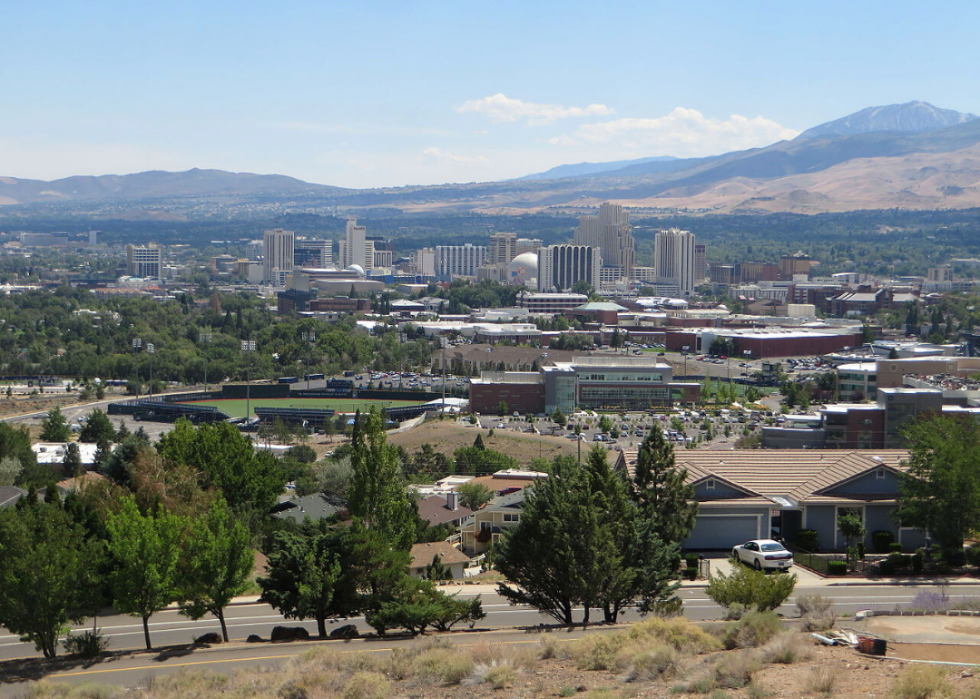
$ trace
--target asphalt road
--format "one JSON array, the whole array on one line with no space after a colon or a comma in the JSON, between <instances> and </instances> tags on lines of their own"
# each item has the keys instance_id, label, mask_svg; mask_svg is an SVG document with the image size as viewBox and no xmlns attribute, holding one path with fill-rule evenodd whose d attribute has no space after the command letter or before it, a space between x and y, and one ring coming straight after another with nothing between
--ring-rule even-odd
<instances>
[{"instance_id":1,"label":"asphalt road","mask_svg":"<svg viewBox=\"0 0 980 699\"><path fill-rule=\"evenodd\" d=\"M209 618L194 623L173 610L164 611L151 618L151 640L162 652L144 652L111 658L95 664L69 662L50 676L69 682L94 681L132 686L155 674L194 666L228 673L238 667L280 662L300 652L310 644L244 644L245 637L253 633L267 639L274 625L304 626L315 636L315 622L286 621L265 603L234 604L228 611L228 623L232 644L222 648L189 650L178 648L203 633L220 630L217 621ZM830 585L797 586L796 595L817 594L833 598L837 614L841 616L865 609L889 609L912 600L919 590L936 590L936 585L893 584L889 585ZM545 631L555 620L526 607L512 607L494 592L482 592L482 597L487 617L477 625L476 631L445 636L457 642L473 642L475 632L487 633L490 642L526 642L528 630L513 627L530 627L534 631ZM144 647L140 619L118 615L99 617L98 626L109 639L111 651L138 650ZM684 601L684 616L693 620L719 619L722 610L705 596L704 587L684 587L680 594ZM21 641L4 630L0 635L0 660L38 657L32 645ZM373 639L352 642L345 650L365 652L377 652L404 645L404 640ZM980 595L980 585L948 587L944 592L955 597ZM0 685L0 698L18 695L16 683ZM363 631L370 631L362 618L331 622L329 629L344 623L354 623ZM795 617L794 596L779 611L788 617ZM635 621L641 617L629 610L622 620ZM591 620L601 620L601 614L595 609ZM91 629L90 622L78 627L78 631ZM460 596L472 596L473 592L464 589ZM580 609L575 620L582 618Z\"/></svg>"}]
</instances>

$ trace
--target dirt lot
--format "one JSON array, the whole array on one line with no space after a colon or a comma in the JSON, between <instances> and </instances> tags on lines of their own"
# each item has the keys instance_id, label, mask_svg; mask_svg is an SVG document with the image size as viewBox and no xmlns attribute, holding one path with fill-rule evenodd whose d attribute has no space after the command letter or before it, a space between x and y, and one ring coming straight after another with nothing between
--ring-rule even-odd
<instances>
[{"instance_id":1,"label":"dirt lot","mask_svg":"<svg viewBox=\"0 0 980 699\"><path fill-rule=\"evenodd\" d=\"M451 457L454 451L459 447L472 446L477 434L482 435L485 446L502 452L517 459L519 463L526 464L535 458L543 458L549 460L558 454L577 455L577 447L574 441L559 437L520 433L509 430L494 430L493 437L488 437L488 430L446 421L431 421L405 432L389 436L389 442L403 447L411 453L415 451L428 442L437 450ZM583 445L583 456L587 451L591 445Z\"/></svg>"},{"instance_id":2,"label":"dirt lot","mask_svg":"<svg viewBox=\"0 0 980 699\"><path fill-rule=\"evenodd\" d=\"M56 407L62 407L78 403L78 393L66 394L62 393L58 394L51 393L20 397L0 398L0 415L6 415L27 413L50 409Z\"/></svg>"}]
</instances>

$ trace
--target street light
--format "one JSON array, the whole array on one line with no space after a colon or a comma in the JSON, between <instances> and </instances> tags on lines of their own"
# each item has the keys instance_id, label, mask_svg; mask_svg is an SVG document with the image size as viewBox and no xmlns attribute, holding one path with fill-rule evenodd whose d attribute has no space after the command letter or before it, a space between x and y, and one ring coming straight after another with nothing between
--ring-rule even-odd
<instances>
[{"instance_id":1,"label":"street light","mask_svg":"<svg viewBox=\"0 0 980 699\"><path fill-rule=\"evenodd\" d=\"M150 357L149 391L149 395L152 396L153 394L153 355L155 352L155 345L152 343L147 343L146 350Z\"/></svg>"},{"instance_id":2,"label":"street light","mask_svg":"<svg viewBox=\"0 0 980 699\"><path fill-rule=\"evenodd\" d=\"M205 344L205 350L204 354L205 364L204 376L205 390L206 394L208 390L208 358L209 354L207 347L212 341L212 333L209 332L199 334L199 341Z\"/></svg>"},{"instance_id":3,"label":"street light","mask_svg":"<svg viewBox=\"0 0 980 699\"><path fill-rule=\"evenodd\" d=\"M307 389L309 390L311 386L310 372L311 354L313 345L316 341L316 334L312 331L304 331L302 334L302 338L307 344L308 353L307 354Z\"/></svg>"},{"instance_id":4,"label":"street light","mask_svg":"<svg viewBox=\"0 0 980 699\"><path fill-rule=\"evenodd\" d=\"M139 370L138 363L138 355L135 361L136 377L136 395L138 399L140 392ZM142 338L134 338L132 341L132 346L134 353L138 353L142 346Z\"/></svg>"},{"instance_id":5,"label":"street light","mask_svg":"<svg viewBox=\"0 0 980 699\"><path fill-rule=\"evenodd\" d=\"M246 358L246 377L247 381L246 398L246 423L251 418L250 399L250 375L249 371L250 365L250 361ZM242 351L246 353L254 352L256 349L256 342L253 340L242 340L241 345Z\"/></svg>"}]
</instances>

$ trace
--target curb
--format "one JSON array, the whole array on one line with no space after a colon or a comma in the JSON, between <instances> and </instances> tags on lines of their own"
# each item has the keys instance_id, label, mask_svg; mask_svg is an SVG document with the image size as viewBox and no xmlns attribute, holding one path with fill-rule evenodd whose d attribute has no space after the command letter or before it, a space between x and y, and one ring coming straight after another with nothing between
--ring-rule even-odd
<instances>
[{"instance_id":1,"label":"curb","mask_svg":"<svg viewBox=\"0 0 980 699\"><path fill-rule=\"evenodd\" d=\"M838 582L828 583L824 586L832 587L843 586L980 586L980 580L963 580L947 581L904 579L892 579L888 580L873 581L873 580L850 582Z\"/></svg>"}]
</instances>

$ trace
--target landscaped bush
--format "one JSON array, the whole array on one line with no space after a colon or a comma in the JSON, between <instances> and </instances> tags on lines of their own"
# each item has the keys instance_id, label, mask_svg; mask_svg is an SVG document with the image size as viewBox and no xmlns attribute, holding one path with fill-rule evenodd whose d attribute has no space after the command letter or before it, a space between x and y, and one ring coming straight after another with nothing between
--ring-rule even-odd
<instances>
[{"instance_id":1,"label":"landscaped bush","mask_svg":"<svg viewBox=\"0 0 980 699\"><path fill-rule=\"evenodd\" d=\"M795 540L795 545L800 548L810 552L814 552L817 550L819 543L819 536L817 531L812 529L804 529L797 532Z\"/></svg>"},{"instance_id":2,"label":"landscaped bush","mask_svg":"<svg viewBox=\"0 0 980 699\"><path fill-rule=\"evenodd\" d=\"M848 570L848 565L846 561L830 560L827 565L827 574L830 576L843 576L847 574Z\"/></svg>"},{"instance_id":3,"label":"landscaped bush","mask_svg":"<svg viewBox=\"0 0 980 699\"><path fill-rule=\"evenodd\" d=\"M902 553L902 547L901 543L894 542L889 545L888 551L892 553Z\"/></svg>"},{"instance_id":4,"label":"landscaped bush","mask_svg":"<svg viewBox=\"0 0 980 699\"><path fill-rule=\"evenodd\" d=\"M891 546L895 541L895 536L891 531L885 530L877 530L871 533L872 544L876 553L882 554L891 552Z\"/></svg>"},{"instance_id":5,"label":"landscaped bush","mask_svg":"<svg viewBox=\"0 0 980 699\"><path fill-rule=\"evenodd\" d=\"M878 568L879 574L885 576L893 576L896 572L896 566L894 560L890 558L879 561Z\"/></svg>"},{"instance_id":6,"label":"landscaped bush","mask_svg":"<svg viewBox=\"0 0 980 699\"><path fill-rule=\"evenodd\" d=\"M947 550L942 553L942 560L950 566L954 568L962 567L966 562L966 556L962 547L960 548Z\"/></svg>"},{"instance_id":7,"label":"landscaped bush","mask_svg":"<svg viewBox=\"0 0 980 699\"><path fill-rule=\"evenodd\" d=\"M768 611L776 609L791 595L797 581L796 575L790 574L768 575L763 571L756 571L743 566L737 566L729 576L719 572L713 575L705 591L709 598L727 609L739 604L746 609L755 609L761 611Z\"/></svg>"},{"instance_id":8,"label":"landscaped bush","mask_svg":"<svg viewBox=\"0 0 980 699\"><path fill-rule=\"evenodd\" d=\"M911 565L913 572L917 573L922 572L923 568L924 557L922 552L917 552L911 556Z\"/></svg>"},{"instance_id":9,"label":"landscaped bush","mask_svg":"<svg viewBox=\"0 0 980 699\"><path fill-rule=\"evenodd\" d=\"M973 566L980 566L980 543L975 543L965 550L965 554L967 563Z\"/></svg>"},{"instance_id":10,"label":"landscaped bush","mask_svg":"<svg viewBox=\"0 0 980 699\"><path fill-rule=\"evenodd\" d=\"M80 656L84 658L93 658L97 657L108 648L109 643L109 639L102 636L102 634L96 631L87 631L77 635L69 633L64 642L65 649L68 654Z\"/></svg>"}]
</instances>

